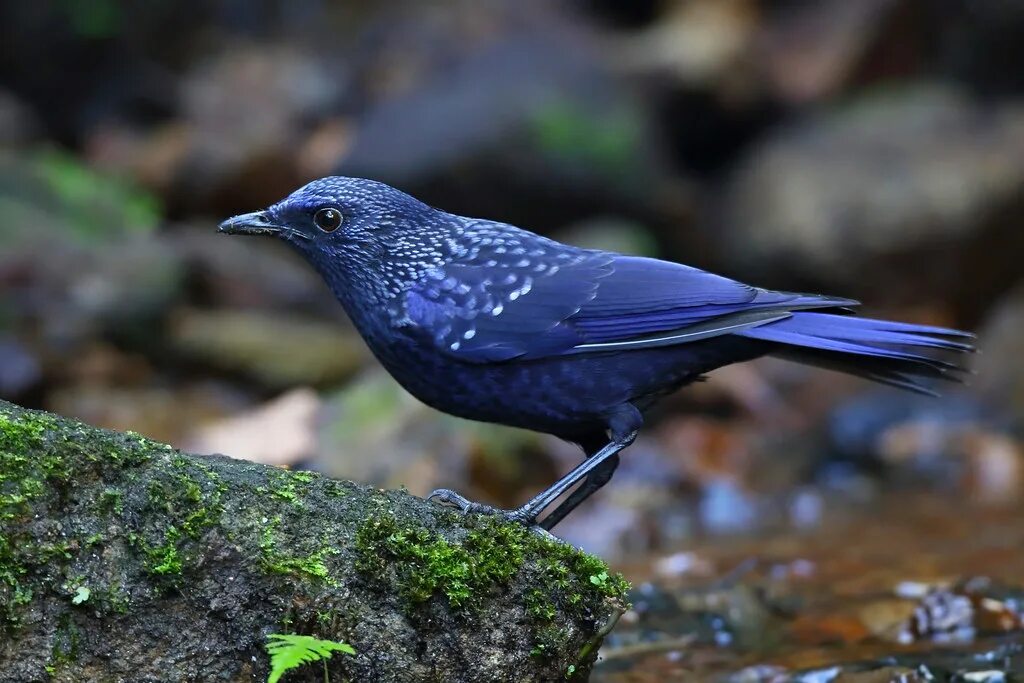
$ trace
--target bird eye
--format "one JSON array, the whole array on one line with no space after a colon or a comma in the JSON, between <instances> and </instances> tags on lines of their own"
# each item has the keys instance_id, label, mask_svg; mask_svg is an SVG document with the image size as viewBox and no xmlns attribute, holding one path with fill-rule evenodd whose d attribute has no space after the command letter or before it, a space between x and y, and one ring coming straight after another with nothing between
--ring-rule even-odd
<instances>
[{"instance_id":1,"label":"bird eye","mask_svg":"<svg viewBox=\"0 0 1024 683\"><path fill-rule=\"evenodd\" d=\"M334 208L322 208L316 212L313 219L315 226L321 230L328 233L335 231L342 224L342 215L340 211Z\"/></svg>"}]
</instances>

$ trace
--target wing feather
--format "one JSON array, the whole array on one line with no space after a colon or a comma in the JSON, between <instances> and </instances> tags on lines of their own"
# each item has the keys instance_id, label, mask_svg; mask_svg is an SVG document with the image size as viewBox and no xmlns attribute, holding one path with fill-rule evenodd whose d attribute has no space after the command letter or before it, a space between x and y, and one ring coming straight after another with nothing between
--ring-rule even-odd
<instances>
[{"instance_id":1,"label":"wing feather","mask_svg":"<svg viewBox=\"0 0 1024 683\"><path fill-rule=\"evenodd\" d=\"M397 299L393 318L406 333L429 336L440 351L469 362L495 362L582 353L630 350L686 343L756 327L788 317L791 310L844 307L857 304L853 301L762 290L695 268L659 260L576 249L546 241L547 249L535 249L519 260L492 259L478 252L472 262L453 262L431 274L427 282L410 289Z\"/></svg>"}]
</instances>

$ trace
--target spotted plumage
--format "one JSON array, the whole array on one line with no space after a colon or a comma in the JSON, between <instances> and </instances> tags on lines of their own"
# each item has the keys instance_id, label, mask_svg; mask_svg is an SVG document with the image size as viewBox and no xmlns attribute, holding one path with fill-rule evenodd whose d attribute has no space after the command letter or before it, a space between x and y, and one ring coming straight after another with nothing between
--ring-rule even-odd
<instances>
[{"instance_id":1,"label":"spotted plumage","mask_svg":"<svg viewBox=\"0 0 1024 683\"><path fill-rule=\"evenodd\" d=\"M859 318L848 314L857 303L847 299L761 289L681 264L569 246L503 223L457 216L430 207L382 182L332 176L311 183L266 210L229 219L220 227L224 233L273 234L289 243L319 271L379 360L406 389L429 405L458 416L543 431L581 444L590 458L510 516L532 524L540 512L579 481L585 482L540 523L548 529L612 476L620 450L631 442L642 422L642 411L662 396L722 365L771 354L829 367L914 391L930 392L921 379L956 377L958 366L928 351L969 352L969 335L955 330ZM443 489L436 497L468 509L489 509Z\"/></svg>"}]
</instances>

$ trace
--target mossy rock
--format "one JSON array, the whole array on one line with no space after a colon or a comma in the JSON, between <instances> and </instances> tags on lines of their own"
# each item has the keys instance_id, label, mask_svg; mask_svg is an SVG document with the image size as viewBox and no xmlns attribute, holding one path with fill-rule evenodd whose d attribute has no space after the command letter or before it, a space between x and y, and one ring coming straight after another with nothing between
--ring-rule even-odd
<instances>
[{"instance_id":1,"label":"mossy rock","mask_svg":"<svg viewBox=\"0 0 1024 683\"><path fill-rule=\"evenodd\" d=\"M621 613L626 584L598 559L520 527L481 516L460 514L397 491L386 491L226 458L189 455L130 433L109 432L0 401L0 681L264 681L269 664L263 648L268 633L298 633L347 642L357 650L355 656L337 656L327 664L333 681L489 681L586 679L602 637ZM319 664L287 674L287 681L324 680Z\"/></svg>"}]
</instances>

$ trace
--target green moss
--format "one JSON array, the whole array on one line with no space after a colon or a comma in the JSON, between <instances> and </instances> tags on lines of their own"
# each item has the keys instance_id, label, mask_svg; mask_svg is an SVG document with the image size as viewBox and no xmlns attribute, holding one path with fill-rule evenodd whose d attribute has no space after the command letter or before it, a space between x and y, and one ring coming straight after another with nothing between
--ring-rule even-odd
<instances>
[{"instance_id":1,"label":"green moss","mask_svg":"<svg viewBox=\"0 0 1024 683\"><path fill-rule=\"evenodd\" d=\"M418 525L402 523L390 514L363 523L356 533L357 570L370 577L393 577L400 595L414 605L425 602L438 595L444 596L452 607L475 606L489 592L507 584L522 569L526 556L538 556L541 574L538 578L539 587L527 594L525 607L530 615L540 622L553 620L559 608L575 609L582 605L584 597L596 593L621 600L629 586L620 576L609 577L606 565L600 560L566 545L543 537L519 525L503 523L491 517L480 517L474 521L475 527L459 542L448 540ZM603 575L607 578L599 585L590 581L590 576Z\"/></svg>"},{"instance_id":2,"label":"green moss","mask_svg":"<svg viewBox=\"0 0 1024 683\"><path fill-rule=\"evenodd\" d=\"M525 626L531 630L534 643L533 656L552 657L563 653L572 636L563 626L567 623L579 623L593 617L588 610L607 598L621 602L630 586L621 575L611 573L603 561L561 542L540 535L522 526L483 516L467 520L471 530L459 541L443 538L414 523L404 523L389 513L361 524L356 534L357 569L370 580L383 583L382 592L396 592L407 600L410 610L440 596L453 607L472 610L483 602L488 594L507 585L522 571L532 572L524 581L534 587L525 593L523 607L530 620Z\"/></svg>"},{"instance_id":3,"label":"green moss","mask_svg":"<svg viewBox=\"0 0 1024 683\"><path fill-rule=\"evenodd\" d=\"M340 498L344 497L348 495L348 490L345 483L337 480L329 480L325 482L323 490L325 494L331 497Z\"/></svg>"},{"instance_id":4,"label":"green moss","mask_svg":"<svg viewBox=\"0 0 1024 683\"><path fill-rule=\"evenodd\" d=\"M206 529L217 524L223 511L222 496L227 488L217 475L208 471L206 475L211 485L212 490L207 495L197 481L187 474L179 474L177 478L181 488L181 499L189 504L182 524L182 528L185 534L194 539L198 539Z\"/></svg>"},{"instance_id":5,"label":"green moss","mask_svg":"<svg viewBox=\"0 0 1024 683\"><path fill-rule=\"evenodd\" d=\"M299 498L298 493L291 487L287 487L283 488L272 490L272 493L276 497L289 502L298 507L302 507L303 505Z\"/></svg>"},{"instance_id":6,"label":"green moss","mask_svg":"<svg viewBox=\"0 0 1024 683\"><path fill-rule=\"evenodd\" d=\"M64 614L60 618L54 635L51 656L52 665L59 668L59 665L77 660L81 636L78 628L69 614Z\"/></svg>"},{"instance_id":7,"label":"green moss","mask_svg":"<svg viewBox=\"0 0 1024 683\"><path fill-rule=\"evenodd\" d=\"M153 546L149 545L144 541L138 541L145 555L144 567L149 573L160 576L178 575L182 573L183 564L182 557L177 545L181 537L181 533L176 527L172 526L168 528L163 544Z\"/></svg>"},{"instance_id":8,"label":"green moss","mask_svg":"<svg viewBox=\"0 0 1024 683\"><path fill-rule=\"evenodd\" d=\"M543 621L550 621L556 615L557 611L551 596L544 590L538 589L533 589L526 593L526 605L528 613L536 619Z\"/></svg>"},{"instance_id":9,"label":"green moss","mask_svg":"<svg viewBox=\"0 0 1024 683\"><path fill-rule=\"evenodd\" d=\"M318 550L311 554L303 556L290 555L280 551L277 542L277 530L281 523L281 517L277 516L264 529L260 538L261 566L268 572L302 578L311 578L321 581L330 586L339 586L339 582L332 577L325 562L326 557L339 553L338 551L325 542Z\"/></svg>"},{"instance_id":10,"label":"green moss","mask_svg":"<svg viewBox=\"0 0 1024 683\"><path fill-rule=\"evenodd\" d=\"M623 600L631 587L628 581L619 573L609 574L608 567L604 561L597 557L581 551L567 544L542 537L539 541L543 548L542 565L549 586L561 591L573 589L564 596L571 604L581 604L594 594L616 600Z\"/></svg>"},{"instance_id":11,"label":"green moss","mask_svg":"<svg viewBox=\"0 0 1024 683\"><path fill-rule=\"evenodd\" d=\"M107 512L120 515L123 511L122 491L112 488L106 488L101 494L97 507L101 511Z\"/></svg>"},{"instance_id":12,"label":"green moss","mask_svg":"<svg viewBox=\"0 0 1024 683\"><path fill-rule=\"evenodd\" d=\"M33 541L22 528L37 502L47 504L52 497L60 497L73 479L76 487L103 478L113 483L101 487L92 508L99 514L119 516L126 543L139 552L141 568L164 585L176 586L204 549L203 536L220 522L224 510L223 497L228 488L211 465L175 454L171 448L132 433L118 434L89 430L89 439L78 439L58 417L21 411L0 402L0 627L16 627L21 608L33 598L31 575L41 579L41 568L48 574L61 573L63 565L77 562L74 548L64 541L48 542ZM307 554L280 551L273 525L260 539L260 565L269 572L321 581L330 586L339 585L330 575L327 560L336 552L326 540ZM318 474L280 471L270 475L268 492L299 507ZM92 578L90 604L115 612L126 612L131 598L117 587ZM102 528L84 529L82 549L118 539L105 539ZM135 468L150 461L157 454L161 459L151 467ZM119 487L117 478L129 484ZM86 430L75 425L72 430Z\"/></svg>"},{"instance_id":13,"label":"green moss","mask_svg":"<svg viewBox=\"0 0 1024 683\"><path fill-rule=\"evenodd\" d=\"M281 471L275 474L272 488L264 485L257 488L257 492L270 495L274 497L288 502L299 508L305 507L302 501L302 495L308 492L308 485L318 476L309 472L302 472Z\"/></svg>"},{"instance_id":14,"label":"green moss","mask_svg":"<svg viewBox=\"0 0 1024 683\"><path fill-rule=\"evenodd\" d=\"M144 530L129 537L130 542L141 550L144 556L143 567L151 574L162 577L176 577L182 573L204 532L218 523L223 512L222 497L227 488L219 476L209 468L176 455L170 462L171 468L154 469L146 486L146 517L166 525L162 529Z\"/></svg>"},{"instance_id":15,"label":"green moss","mask_svg":"<svg viewBox=\"0 0 1024 683\"><path fill-rule=\"evenodd\" d=\"M391 565L399 573L400 595L414 603L424 602L438 592L444 594L453 606L458 606L467 601L478 587L472 559L465 548L452 544L423 528L401 527L392 516L363 524L356 535L357 569L370 574L382 575Z\"/></svg>"},{"instance_id":16,"label":"green moss","mask_svg":"<svg viewBox=\"0 0 1024 683\"><path fill-rule=\"evenodd\" d=\"M384 576L390 567L396 572L400 595L414 604L425 602L436 594L443 594L452 606L460 606L500 578L507 578L517 571L523 560L518 548L506 549L512 553L512 558L507 551L484 562L472 554L467 546L454 544L422 527L401 525L393 516L385 516L379 519L367 521L356 531L355 546L358 554L357 569L371 576ZM478 535L477 542L483 541Z\"/></svg>"},{"instance_id":17,"label":"green moss","mask_svg":"<svg viewBox=\"0 0 1024 683\"><path fill-rule=\"evenodd\" d=\"M553 625L548 625L537 630L534 637L534 646L530 651L531 656L543 658L549 657L562 652L570 638L570 634L563 629Z\"/></svg>"},{"instance_id":18,"label":"green moss","mask_svg":"<svg viewBox=\"0 0 1024 683\"><path fill-rule=\"evenodd\" d=\"M5 522L28 514L30 502L42 494L45 488L45 478L51 476L67 477L59 458L51 456L38 460L31 455L42 447L44 434L52 422L43 416L33 420L17 419L0 412L0 521Z\"/></svg>"},{"instance_id":19,"label":"green moss","mask_svg":"<svg viewBox=\"0 0 1024 683\"><path fill-rule=\"evenodd\" d=\"M122 478L132 482L146 470L136 469L173 450L133 433L120 434L95 430L45 414L28 411L0 402L0 629L17 629L25 606L46 587L64 579L62 586L71 591L89 575L90 609L126 612L129 599L118 587L85 570L86 557L98 557L92 548L102 543L107 525L68 529L52 537L29 531L28 521L38 516L45 517L47 509L76 505L93 507L81 519L99 518L110 514L121 516L127 506L125 490L115 485L105 486L97 482ZM172 520L173 532L166 527L148 535L129 531L126 540L143 549L143 567L155 574L174 574L183 559L176 545L181 529L193 531L202 526L201 520L189 519L187 513L182 521ZM71 487L98 486L91 497L69 498ZM187 497L194 493L190 486L185 488ZM139 515L133 519L146 520L148 515Z\"/></svg>"},{"instance_id":20,"label":"green moss","mask_svg":"<svg viewBox=\"0 0 1024 683\"><path fill-rule=\"evenodd\" d=\"M126 614L129 612L130 600L129 596L123 589L120 583L116 580L104 589L100 590L94 590L92 594L92 601L97 607L107 610L112 613L119 614Z\"/></svg>"},{"instance_id":21,"label":"green moss","mask_svg":"<svg viewBox=\"0 0 1024 683\"><path fill-rule=\"evenodd\" d=\"M12 533L13 523L31 514L30 503L43 495L49 481L63 485L71 474L59 456L44 448L44 439L47 429L53 425L53 419L43 415L16 417L0 409L0 617L7 626L17 626L20 607L31 601L32 589L22 583L29 564L24 554L30 545L27 539Z\"/></svg>"}]
</instances>

